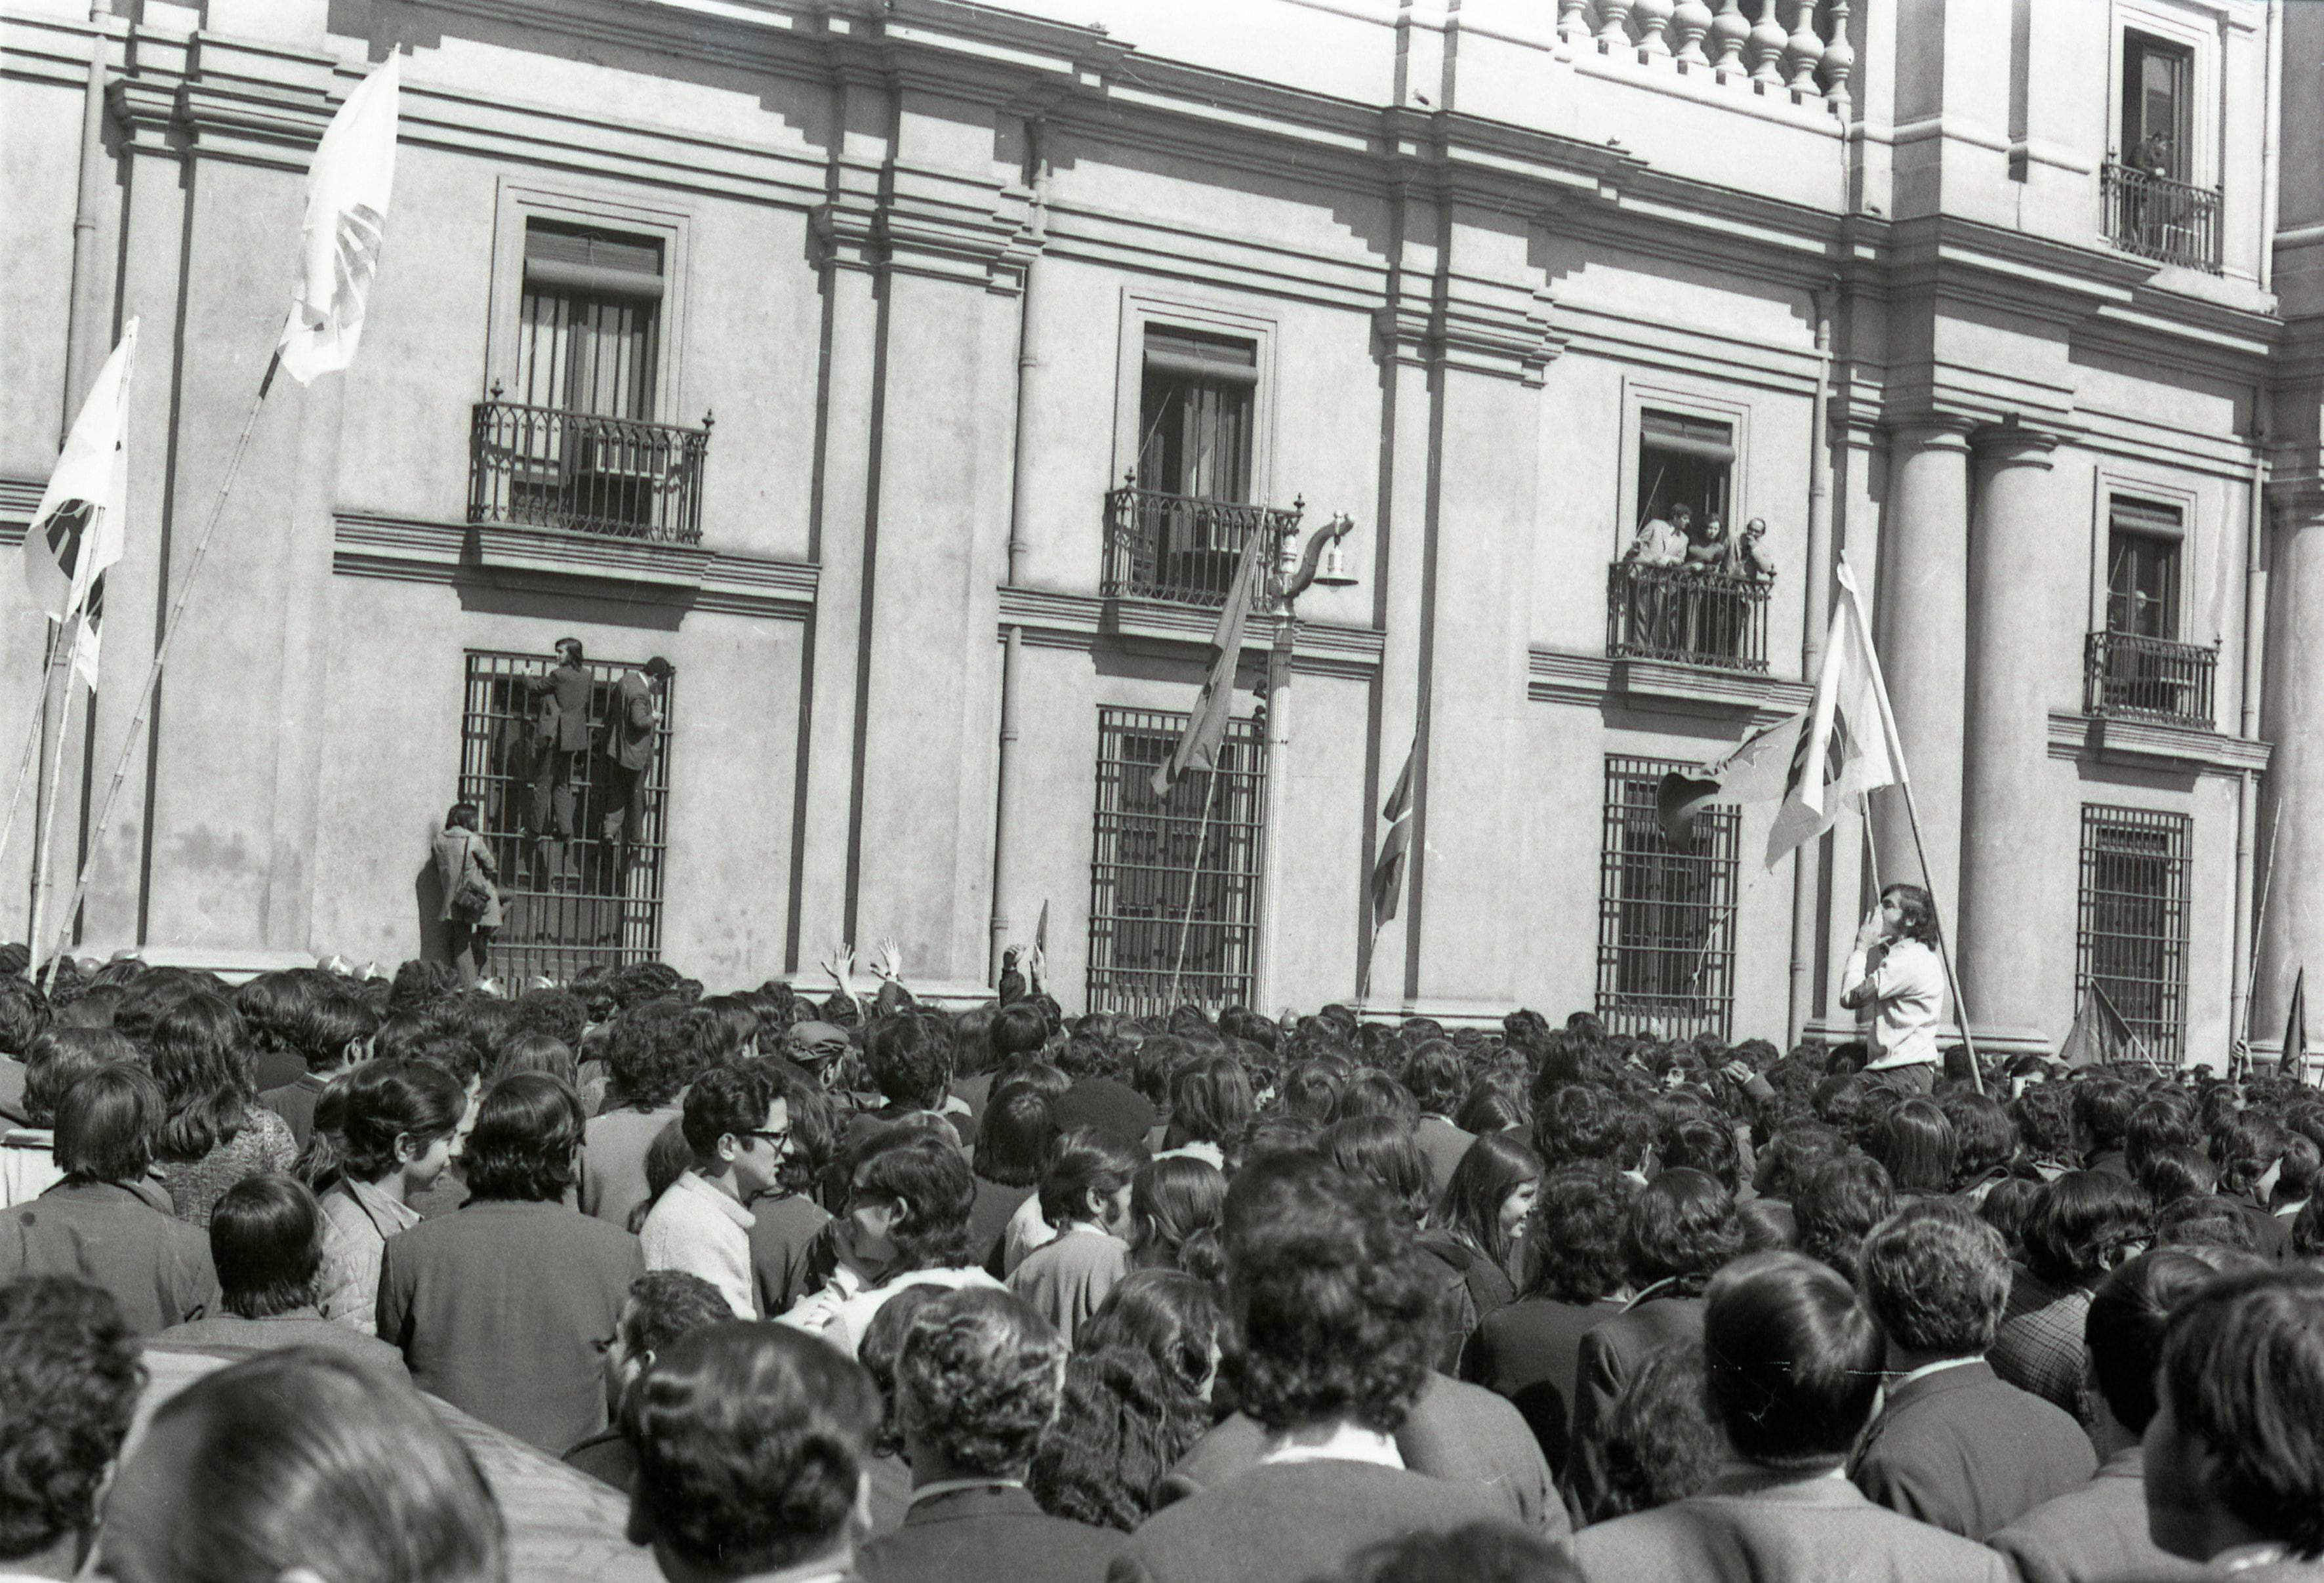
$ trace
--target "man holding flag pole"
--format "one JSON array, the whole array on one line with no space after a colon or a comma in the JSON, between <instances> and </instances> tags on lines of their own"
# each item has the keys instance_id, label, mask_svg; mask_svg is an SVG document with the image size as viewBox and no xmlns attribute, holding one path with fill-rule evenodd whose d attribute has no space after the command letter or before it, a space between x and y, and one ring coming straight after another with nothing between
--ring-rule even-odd
<instances>
[{"instance_id":1,"label":"man holding flag pole","mask_svg":"<svg viewBox=\"0 0 2324 1583\"><path fill-rule=\"evenodd\" d=\"M394 167L400 97L399 58L392 54L350 93L326 128L310 165L292 301L276 347L228 460L211 512L179 578L157 646L124 736L122 750L87 840L85 859L59 927L68 932L86 895L171 646L184 627L183 616L278 368L304 386L320 375L347 368L360 341L369 292L376 274ZM48 943L37 928L31 941L30 974L39 974Z\"/></svg>"},{"instance_id":2,"label":"man holding flag pole","mask_svg":"<svg viewBox=\"0 0 2324 1583\"><path fill-rule=\"evenodd\" d=\"M1809 710L1757 732L1723 757L1692 773L1667 773L1658 791L1658 809L1665 832L1676 845L1689 839L1693 814L1711 801L1779 801L1766 855L1769 870L1799 846L1831 828L1845 802L1861 810L1866 792L1893 786L1904 795L1916 848L1922 847L1921 823L1860 588L1844 552L1837 568L1838 590L1814 698ZM1949 990L1977 1088L1983 1088L1951 959L1929 893L1917 886L1889 885L1863 928L1842 978L1842 1006L1872 1009L1874 1058L1868 1069L1884 1087L1925 1090L1933 1078L1944 995Z\"/></svg>"}]
</instances>

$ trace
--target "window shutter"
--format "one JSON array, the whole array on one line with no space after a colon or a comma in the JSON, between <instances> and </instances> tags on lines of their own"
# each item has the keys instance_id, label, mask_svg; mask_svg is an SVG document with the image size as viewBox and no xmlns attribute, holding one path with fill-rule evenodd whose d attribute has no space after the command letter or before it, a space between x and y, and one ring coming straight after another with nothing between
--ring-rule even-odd
<instances>
[{"instance_id":1,"label":"window shutter","mask_svg":"<svg viewBox=\"0 0 2324 1583\"><path fill-rule=\"evenodd\" d=\"M1642 411L1640 417L1641 445L1730 464L1735 458L1731 426L1722 422L1650 409Z\"/></svg>"},{"instance_id":2,"label":"window shutter","mask_svg":"<svg viewBox=\"0 0 2324 1583\"><path fill-rule=\"evenodd\" d=\"M1146 369L1213 382L1256 385L1258 379L1255 343L1216 337L1175 328L1149 325L1145 330L1144 360Z\"/></svg>"},{"instance_id":3,"label":"window shutter","mask_svg":"<svg viewBox=\"0 0 2324 1583\"><path fill-rule=\"evenodd\" d=\"M2119 496L2109 498L2109 525L2112 531L2178 540L2184 537L2184 529L2181 512L2178 507Z\"/></svg>"},{"instance_id":4,"label":"window shutter","mask_svg":"<svg viewBox=\"0 0 2324 1583\"><path fill-rule=\"evenodd\" d=\"M527 227L524 272L527 287L633 299L659 299L663 295L662 244L655 239L626 236L534 221Z\"/></svg>"}]
</instances>

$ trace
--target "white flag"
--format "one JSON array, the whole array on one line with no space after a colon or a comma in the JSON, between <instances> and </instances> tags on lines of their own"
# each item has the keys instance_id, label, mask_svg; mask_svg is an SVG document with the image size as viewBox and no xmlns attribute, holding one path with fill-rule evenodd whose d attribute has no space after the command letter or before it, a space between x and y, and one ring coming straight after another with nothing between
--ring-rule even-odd
<instances>
[{"instance_id":1,"label":"white flag","mask_svg":"<svg viewBox=\"0 0 2324 1583\"><path fill-rule=\"evenodd\" d=\"M1864 792L1904 782L1906 775L1901 744L1873 644L1860 591L1844 554L1838 567L1839 591L1812 708L1794 752L1783 802L1770 832L1766 863L1771 870L1784 855L1832 826L1844 801L1858 806Z\"/></svg>"},{"instance_id":2,"label":"white flag","mask_svg":"<svg viewBox=\"0 0 2324 1583\"><path fill-rule=\"evenodd\" d=\"M133 317L84 400L26 534L23 553L27 584L40 606L60 623L83 616L75 638L74 664L94 690L103 607L104 574L123 557L127 461L125 445L128 394L140 325Z\"/></svg>"},{"instance_id":3,"label":"white flag","mask_svg":"<svg viewBox=\"0 0 2324 1583\"><path fill-rule=\"evenodd\" d=\"M322 136L309 173L299 273L292 307L276 351L281 368L304 385L318 375L346 369L355 354L363 328L367 295L375 276L394 167L400 83L398 57L392 54L346 99Z\"/></svg>"}]
</instances>

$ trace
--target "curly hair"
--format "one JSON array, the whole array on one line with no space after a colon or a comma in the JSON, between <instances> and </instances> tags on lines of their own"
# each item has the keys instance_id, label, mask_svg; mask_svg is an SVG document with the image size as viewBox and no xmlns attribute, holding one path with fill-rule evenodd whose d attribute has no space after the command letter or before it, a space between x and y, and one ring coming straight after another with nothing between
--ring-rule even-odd
<instances>
[{"instance_id":1,"label":"curly hair","mask_svg":"<svg viewBox=\"0 0 2324 1583\"><path fill-rule=\"evenodd\" d=\"M2026 1152L2036 1161L2077 1163L2073 1152L2073 1103L2065 1083L2053 1081L2029 1085L2009 1106Z\"/></svg>"},{"instance_id":2,"label":"curly hair","mask_svg":"<svg viewBox=\"0 0 2324 1583\"><path fill-rule=\"evenodd\" d=\"M1717 1270L1741 1254L1742 1236L1732 1198L1715 1180L1698 1171L1682 1168L1661 1172L1632 1202L1624 1227L1622 1245L1632 1280L1642 1285L1665 1282L1667 1295L1699 1295Z\"/></svg>"},{"instance_id":3,"label":"curly hair","mask_svg":"<svg viewBox=\"0 0 2324 1583\"><path fill-rule=\"evenodd\" d=\"M907 1434L940 1451L950 1462L972 1475L1020 1478L1028 1467L1039 1439L1056 1413L1067 1347L1054 1328L1021 1299L1006 1291L971 1288L946 1293L919 1310L904 1339L897 1362L896 1381L900 1419Z\"/></svg>"},{"instance_id":4,"label":"curly hair","mask_svg":"<svg viewBox=\"0 0 2324 1583\"><path fill-rule=\"evenodd\" d=\"M877 1390L862 1366L817 1338L774 1325L737 1321L703 1328L678 1339L641 1378L623 1401L622 1429L637 1458L632 1502L658 1541L695 1569L726 1576L776 1570L824 1552L840 1540L853 1508L881 1412Z\"/></svg>"},{"instance_id":5,"label":"curly hair","mask_svg":"<svg viewBox=\"0 0 2324 1583\"><path fill-rule=\"evenodd\" d=\"M696 1041L691 1008L671 1001L651 1001L624 1009L612 1023L604 1050L608 1069L622 1104L644 1112L667 1106L694 1074Z\"/></svg>"},{"instance_id":6,"label":"curly hair","mask_svg":"<svg viewBox=\"0 0 2324 1583\"><path fill-rule=\"evenodd\" d=\"M157 1142L163 1153L196 1159L236 1137L256 1103L251 1046L243 1019L231 1003L220 995L198 992L186 996L157 1016L145 1038L152 1075L161 1088L169 1113Z\"/></svg>"},{"instance_id":7,"label":"curly hair","mask_svg":"<svg viewBox=\"0 0 2324 1583\"><path fill-rule=\"evenodd\" d=\"M1907 1206L1875 1227L1863 1245L1858 1283L1872 1313L1892 1345L1904 1351L1946 1357L1983 1354L1992 1345L2010 1289L2008 1252L1998 1231L1964 1207L1949 1200L1925 1200Z\"/></svg>"},{"instance_id":8,"label":"curly hair","mask_svg":"<svg viewBox=\"0 0 2324 1583\"><path fill-rule=\"evenodd\" d=\"M866 1324L857 1349L857 1359L872 1378L882 1399L882 1418L872 1446L876 1456L901 1458L905 1449L897 1373L903 1345L919 1311L946 1294L946 1289L924 1283L904 1286L882 1303Z\"/></svg>"},{"instance_id":9,"label":"curly hair","mask_svg":"<svg viewBox=\"0 0 2324 1583\"><path fill-rule=\"evenodd\" d=\"M34 1274L0 1284L0 1560L38 1554L65 1535L95 1528L97 1495L127 1431L144 1378L139 1348L110 1292L76 1276Z\"/></svg>"},{"instance_id":10,"label":"curly hair","mask_svg":"<svg viewBox=\"0 0 2324 1583\"><path fill-rule=\"evenodd\" d=\"M2146 1242L2153 1236L2147 1196L2138 1188L2110 1172L2070 1171L2045 1184L2035 1199L2021 1232L2025 1264L2036 1278L2060 1290L2091 1286L2116 1264L2131 1244Z\"/></svg>"},{"instance_id":11,"label":"curly hair","mask_svg":"<svg viewBox=\"0 0 2324 1583\"><path fill-rule=\"evenodd\" d=\"M1314 1155L1285 1153L1251 1163L1232 1182L1226 1199L1225 1235L1230 1305L1242 1340L1235 1371L1242 1411L1268 1429L1280 1430L1321 1420L1347 1419L1386 1434L1399 1429L1426 1381L1438 1345L1437 1282L1417 1249L1411 1226L1382 1190Z\"/></svg>"},{"instance_id":12,"label":"curly hair","mask_svg":"<svg viewBox=\"0 0 2324 1583\"><path fill-rule=\"evenodd\" d=\"M1572 1083L1545 1096L1536 1093L1534 1124L1534 1147L1545 1162L1552 1167L1588 1161L1602 1161L1621 1169L1636 1164L1642 1139L1641 1116L1611 1089L1595 1083Z\"/></svg>"},{"instance_id":13,"label":"curly hair","mask_svg":"<svg viewBox=\"0 0 2324 1583\"><path fill-rule=\"evenodd\" d=\"M1230 1055L1199 1057L1176 1070L1170 1081L1172 1137L1212 1143L1225 1148L1236 1144L1250 1124L1255 1110L1250 1078L1240 1062Z\"/></svg>"},{"instance_id":14,"label":"curly hair","mask_svg":"<svg viewBox=\"0 0 2324 1583\"><path fill-rule=\"evenodd\" d=\"M1501 1523L1478 1522L1440 1532L1421 1532L1373 1544L1355 1553L1342 1576L1343 1583L1441 1583L1442 1579L1457 1578L1466 1583L1580 1583L1581 1573L1568 1554L1540 1536Z\"/></svg>"},{"instance_id":15,"label":"curly hair","mask_svg":"<svg viewBox=\"0 0 2324 1583\"><path fill-rule=\"evenodd\" d=\"M1626 1272L1621 1239L1637 1189L1631 1178L1602 1162L1582 1162L1553 1169L1543 1177L1525 1238L1532 1270L1526 1295L1576 1305L1593 1303L1611 1294L1622 1284Z\"/></svg>"},{"instance_id":16,"label":"curly hair","mask_svg":"<svg viewBox=\"0 0 2324 1583\"><path fill-rule=\"evenodd\" d=\"M1799 1248L1852 1281L1858 1273L1864 1237L1895 1210L1895 1194L1884 1166L1866 1156L1850 1154L1823 1162L1799 1185L1794 1201Z\"/></svg>"},{"instance_id":17,"label":"curly hair","mask_svg":"<svg viewBox=\"0 0 2324 1583\"><path fill-rule=\"evenodd\" d=\"M1970 1089L1959 1089L1943 1096L1936 1102L1951 1125L1955 1150L1951 1187L1955 1191L1969 1187L2009 1164L2016 1153L2018 1142L2015 1125L2000 1102Z\"/></svg>"},{"instance_id":18,"label":"curly hair","mask_svg":"<svg viewBox=\"0 0 2324 1583\"><path fill-rule=\"evenodd\" d=\"M950 1025L911 1011L875 1017L867 1029L864 1042L864 1062L873 1084L883 1097L898 1105L929 1109L941 1103L951 1078L952 1045Z\"/></svg>"},{"instance_id":19,"label":"curly hair","mask_svg":"<svg viewBox=\"0 0 2324 1583\"><path fill-rule=\"evenodd\" d=\"M1591 1517L1594 1523L1668 1504L1700 1491L1716 1471L1721 1448L1705 1408L1705 1367L1701 1347L1674 1341L1648 1354L1625 1384L1610 1411L1604 1439L1605 1490Z\"/></svg>"},{"instance_id":20,"label":"curly hair","mask_svg":"<svg viewBox=\"0 0 2324 1583\"><path fill-rule=\"evenodd\" d=\"M1208 1401L1218 1364L1231 1342L1219 1289L1209 1281L1175 1270L1148 1269L1134 1271L1116 1284L1080 1331L1076 1345L1086 1354L1116 1347L1144 1351L1153 1359L1170 1387L1191 1402Z\"/></svg>"},{"instance_id":21,"label":"curly hair","mask_svg":"<svg viewBox=\"0 0 2324 1583\"><path fill-rule=\"evenodd\" d=\"M484 1095L465 1149L464 1171L470 1200L558 1201L576 1179L576 1152L583 1138L584 1120L579 1098L560 1081L544 1074L526 1073L502 1079Z\"/></svg>"},{"instance_id":22,"label":"curly hair","mask_svg":"<svg viewBox=\"0 0 2324 1583\"><path fill-rule=\"evenodd\" d=\"M1189 1402L1175 1391L1146 1352L1131 1348L1111 1347L1075 1354L1066 1365L1056 1417L1035 1451L1027 1486L1047 1514L1130 1532L1152 1514L1158 1482L1210 1427L1209 1415L1200 1402Z\"/></svg>"},{"instance_id":23,"label":"curly hair","mask_svg":"<svg viewBox=\"0 0 2324 1583\"><path fill-rule=\"evenodd\" d=\"M2215 1458L2206 1493L2256 1535L2284 1544L2305 1561L2324 1555L2324 1273L2301 1267L2225 1278L2204 1288L2173 1313L2164 1341L2156 1381L2181 1437L2195 1440Z\"/></svg>"}]
</instances>

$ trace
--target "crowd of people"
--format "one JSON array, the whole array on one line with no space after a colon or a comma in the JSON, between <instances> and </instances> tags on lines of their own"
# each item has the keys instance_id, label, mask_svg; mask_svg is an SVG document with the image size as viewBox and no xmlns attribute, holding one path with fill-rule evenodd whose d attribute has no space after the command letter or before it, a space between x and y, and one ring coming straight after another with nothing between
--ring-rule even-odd
<instances>
[{"instance_id":1,"label":"crowd of people","mask_svg":"<svg viewBox=\"0 0 2324 1583\"><path fill-rule=\"evenodd\" d=\"M1874 929L1848 977L1875 1017L1870 1047L1656 1041L1518 1011L1494 1030L1183 1007L1166 1017L1068 1016L1039 982L1007 975L998 1003L942 1013L888 973L876 997L766 987L720 995L651 962L503 997L416 961L386 980L303 968L243 982L126 960L31 985L17 947L0 950L0 1577L106 1576L122 1583L480 1583L507 1576L506 1517L446 1406L622 1493L630 1537L671 1581L1466 1583L2264 1579L2324 1578L2324 1096L2287 1080L2015 1060L1974 1071L1898 1014L1914 985L1908 916ZM156 1349L229 1359L140 1413Z\"/></svg>"}]
</instances>

